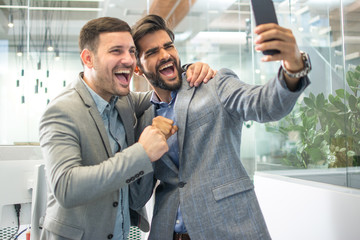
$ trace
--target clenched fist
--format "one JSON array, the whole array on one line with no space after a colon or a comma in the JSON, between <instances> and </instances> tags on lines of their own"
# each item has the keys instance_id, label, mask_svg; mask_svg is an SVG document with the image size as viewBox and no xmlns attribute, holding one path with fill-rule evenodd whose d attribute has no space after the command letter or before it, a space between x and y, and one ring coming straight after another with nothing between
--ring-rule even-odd
<instances>
[{"instance_id":1,"label":"clenched fist","mask_svg":"<svg viewBox=\"0 0 360 240\"><path fill-rule=\"evenodd\" d=\"M153 126L159 129L164 135L167 140L170 136L171 136L177 132L178 128L176 125L172 125L174 124L174 121L170 119L166 118L162 116L158 116L152 119L152 126Z\"/></svg>"},{"instance_id":2,"label":"clenched fist","mask_svg":"<svg viewBox=\"0 0 360 240\"><path fill-rule=\"evenodd\" d=\"M142 132L138 141L144 148L147 154L151 161L152 162L156 161L162 157L169 149L166 139L163 133L157 128L153 126L148 126Z\"/></svg>"}]
</instances>

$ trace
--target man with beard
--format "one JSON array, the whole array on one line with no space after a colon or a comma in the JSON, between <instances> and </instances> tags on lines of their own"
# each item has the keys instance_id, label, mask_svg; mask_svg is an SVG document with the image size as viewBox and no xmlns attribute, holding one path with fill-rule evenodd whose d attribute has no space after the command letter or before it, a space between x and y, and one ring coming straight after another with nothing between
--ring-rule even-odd
<instances>
[{"instance_id":1,"label":"man with beard","mask_svg":"<svg viewBox=\"0 0 360 240\"><path fill-rule=\"evenodd\" d=\"M187 85L180 67L180 60L174 44L174 35L160 16L148 15L142 19L133 27L132 32L137 51L136 56L137 60L138 74L143 75L155 89L151 101L153 105L139 120L139 133L145 127L151 124L161 129L168 138L169 151L159 161L153 162L155 176L147 175L142 180L144 184L149 184L146 194L150 199L153 188L158 180L155 195L155 203L149 240L191 239L196 240L205 239L233 240L238 239L271 239L254 191L254 187L240 160L241 129L244 121L254 120L259 122L276 121L283 117L291 111L298 97L310 82L306 75L310 70L308 54L299 51L292 31L275 24L264 24L253 29L258 36L255 42L257 51L272 49L280 50L280 54L264 57L263 61L283 60L283 65L275 77L262 86L249 85L239 80L235 73L228 69L221 69L208 84L190 89ZM132 189L139 187L134 185Z\"/></svg>"},{"instance_id":2,"label":"man with beard","mask_svg":"<svg viewBox=\"0 0 360 240\"><path fill-rule=\"evenodd\" d=\"M144 129L136 144L134 133L137 119L150 105L149 101L151 93L137 93L129 91L129 84L136 65L135 48L129 25L118 18L102 17L89 21L81 30L79 39L80 55L84 70L66 89L50 102L40 121L40 143L45 161L48 190L48 199L46 213L42 226L41 239L63 240L68 239L82 239L91 240L108 239L125 240L128 236L130 224L137 226L144 231L148 231L149 227L145 212L140 208L135 211L131 210L141 199L142 195L133 195L127 187L130 183L153 171L151 162L157 161L168 149L165 137L159 130L151 126ZM190 67L201 70L200 77L213 75L213 71L206 65L199 63ZM196 84L197 78L195 73L191 81Z\"/></svg>"}]
</instances>

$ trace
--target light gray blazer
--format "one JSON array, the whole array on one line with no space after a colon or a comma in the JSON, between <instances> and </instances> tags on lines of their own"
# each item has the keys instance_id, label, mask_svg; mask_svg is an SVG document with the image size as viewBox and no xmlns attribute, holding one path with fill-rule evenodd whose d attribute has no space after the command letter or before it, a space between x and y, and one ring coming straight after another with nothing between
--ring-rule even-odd
<instances>
[{"instance_id":1,"label":"light gray blazer","mask_svg":"<svg viewBox=\"0 0 360 240\"><path fill-rule=\"evenodd\" d=\"M279 71L278 76L262 86L249 85L239 80L235 73L227 69L221 69L211 81L196 88L190 88L185 80L177 95L175 106L175 112L178 129L179 155L179 170L167 155L163 156L161 160L153 163L155 179L160 180L160 185L156 188L155 204L149 239L158 240L168 240L172 239L177 210L179 203L185 224L191 239L198 240L205 240L271 239L254 191L254 186L240 160L240 154L241 134L243 122L251 120L261 122L276 121L288 114L292 109L298 97L309 83L309 78L302 78L298 91L292 93L287 89L283 78L282 71ZM150 124L155 112L154 107L145 112L143 117L139 121L139 133L146 126ZM150 174L142 179L143 183L150 182ZM151 195L151 189L146 194Z\"/></svg>"},{"instance_id":2,"label":"light gray blazer","mask_svg":"<svg viewBox=\"0 0 360 240\"><path fill-rule=\"evenodd\" d=\"M150 160L142 146L134 141L134 128L137 118L150 106L149 101L150 93L135 93L131 92L128 96L120 97L116 106L125 128L127 143L129 147L113 156L104 124L96 105L80 76L58 96L50 102L40 121L40 143L45 161L48 190L48 197L46 215L44 219L42 239L77 239L92 240L106 239L113 232L117 210L120 206L119 199L119 188L128 186L132 182L153 170ZM138 208L138 212L131 211L132 224L138 225L144 231L149 231L149 226L145 212ZM130 206L138 200L139 195L131 195ZM144 218L140 218L139 214L142 214Z\"/></svg>"}]
</instances>

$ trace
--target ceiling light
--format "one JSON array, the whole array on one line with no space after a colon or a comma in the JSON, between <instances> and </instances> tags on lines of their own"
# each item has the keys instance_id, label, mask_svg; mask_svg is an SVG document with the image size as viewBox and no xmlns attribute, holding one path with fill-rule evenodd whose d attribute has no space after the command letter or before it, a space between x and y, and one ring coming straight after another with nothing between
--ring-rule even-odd
<instances>
[{"instance_id":1,"label":"ceiling light","mask_svg":"<svg viewBox=\"0 0 360 240\"><path fill-rule=\"evenodd\" d=\"M9 28L13 28L14 24L13 20L13 16L10 12L9 16L8 25Z\"/></svg>"},{"instance_id":2,"label":"ceiling light","mask_svg":"<svg viewBox=\"0 0 360 240\"><path fill-rule=\"evenodd\" d=\"M55 50L55 60L58 61L60 60L59 50Z\"/></svg>"},{"instance_id":3,"label":"ceiling light","mask_svg":"<svg viewBox=\"0 0 360 240\"><path fill-rule=\"evenodd\" d=\"M20 57L23 55L23 49L22 45L18 45L17 48L16 55Z\"/></svg>"},{"instance_id":4,"label":"ceiling light","mask_svg":"<svg viewBox=\"0 0 360 240\"><path fill-rule=\"evenodd\" d=\"M53 48L52 40L51 39L47 40L49 41L48 48L47 46L47 51L52 52L54 51L54 46Z\"/></svg>"}]
</instances>

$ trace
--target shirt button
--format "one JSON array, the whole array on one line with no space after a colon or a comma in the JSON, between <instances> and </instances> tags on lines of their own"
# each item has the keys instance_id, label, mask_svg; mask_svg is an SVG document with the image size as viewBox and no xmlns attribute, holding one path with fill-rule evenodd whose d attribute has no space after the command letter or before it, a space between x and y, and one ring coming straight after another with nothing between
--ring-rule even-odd
<instances>
[{"instance_id":1,"label":"shirt button","mask_svg":"<svg viewBox=\"0 0 360 240\"><path fill-rule=\"evenodd\" d=\"M178 185L179 188L183 188L184 187L186 183L184 182L179 182Z\"/></svg>"},{"instance_id":2,"label":"shirt button","mask_svg":"<svg viewBox=\"0 0 360 240\"><path fill-rule=\"evenodd\" d=\"M180 224L180 220L176 220L176 224Z\"/></svg>"},{"instance_id":3,"label":"shirt button","mask_svg":"<svg viewBox=\"0 0 360 240\"><path fill-rule=\"evenodd\" d=\"M107 237L108 239L112 239L113 238L113 234L109 234Z\"/></svg>"},{"instance_id":4,"label":"shirt button","mask_svg":"<svg viewBox=\"0 0 360 240\"><path fill-rule=\"evenodd\" d=\"M117 207L118 206L118 202L113 202L113 207Z\"/></svg>"}]
</instances>

